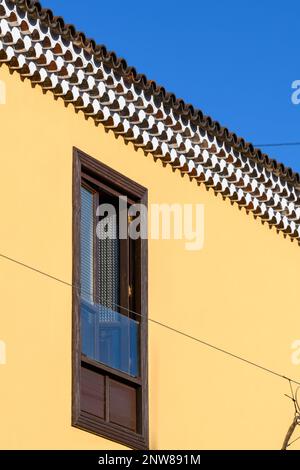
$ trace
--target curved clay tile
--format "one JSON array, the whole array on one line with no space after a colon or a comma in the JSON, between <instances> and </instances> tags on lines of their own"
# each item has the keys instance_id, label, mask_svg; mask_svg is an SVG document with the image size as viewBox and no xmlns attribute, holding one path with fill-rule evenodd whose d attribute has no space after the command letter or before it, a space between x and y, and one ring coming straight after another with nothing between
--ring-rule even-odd
<instances>
[{"instance_id":1,"label":"curved clay tile","mask_svg":"<svg viewBox=\"0 0 300 470\"><path fill-rule=\"evenodd\" d=\"M90 39L70 25L66 25L61 17L56 17L48 10L42 9L40 3L29 0L0 0L0 18L4 18L1 23L0 38L0 60L35 84L39 83L46 90L51 90L55 97L62 97L65 102L72 103L76 111L82 110L85 115L93 118L96 125L100 123L133 144L137 148L143 148L145 153L151 152L155 159L160 158L195 180L234 202L262 219L300 242L300 213L299 174L272 159L232 132L176 96L127 65L126 61ZM23 10L23 14L19 15L15 5Z\"/></svg>"}]
</instances>

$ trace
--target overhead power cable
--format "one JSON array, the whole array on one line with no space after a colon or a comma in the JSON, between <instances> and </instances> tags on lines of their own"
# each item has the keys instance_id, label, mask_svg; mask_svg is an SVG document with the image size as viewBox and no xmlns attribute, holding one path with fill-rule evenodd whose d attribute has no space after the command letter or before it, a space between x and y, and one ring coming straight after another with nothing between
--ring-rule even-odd
<instances>
[{"instance_id":1,"label":"overhead power cable","mask_svg":"<svg viewBox=\"0 0 300 470\"><path fill-rule=\"evenodd\" d=\"M247 364L257 368L265 372L273 375L298 385L300 385L300 382L262 365L249 360L241 356L231 352L213 344L184 332L177 329L169 325L163 323L157 320L147 317L148 321L158 325L170 331L174 332L187 338L226 355L241 361ZM10 257L1 253L0 252L0 257L32 271L65 285L79 290L80 286L70 283L57 277L44 272L36 268ZM142 318L144 316L139 313L134 311L116 304L115 305Z\"/></svg>"},{"instance_id":2,"label":"overhead power cable","mask_svg":"<svg viewBox=\"0 0 300 470\"><path fill-rule=\"evenodd\" d=\"M299 146L300 144L300 142L284 142L282 143L272 143L252 144L256 147L272 147L289 146Z\"/></svg>"}]
</instances>

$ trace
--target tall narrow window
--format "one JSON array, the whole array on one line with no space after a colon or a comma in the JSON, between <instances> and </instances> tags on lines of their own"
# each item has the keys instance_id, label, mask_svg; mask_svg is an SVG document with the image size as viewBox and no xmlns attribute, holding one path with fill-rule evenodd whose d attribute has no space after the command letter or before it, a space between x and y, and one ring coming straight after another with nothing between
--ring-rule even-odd
<instances>
[{"instance_id":1,"label":"tall narrow window","mask_svg":"<svg viewBox=\"0 0 300 470\"><path fill-rule=\"evenodd\" d=\"M75 149L74 154L74 265L73 336L73 425L120 442L130 447L143 449L148 447L147 346L147 240L138 238L134 240L129 238L127 228L123 225L131 223L126 213L132 203L147 203L147 191L141 186ZM122 238L120 227L122 223Z\"/></svg>"}]
</instances>

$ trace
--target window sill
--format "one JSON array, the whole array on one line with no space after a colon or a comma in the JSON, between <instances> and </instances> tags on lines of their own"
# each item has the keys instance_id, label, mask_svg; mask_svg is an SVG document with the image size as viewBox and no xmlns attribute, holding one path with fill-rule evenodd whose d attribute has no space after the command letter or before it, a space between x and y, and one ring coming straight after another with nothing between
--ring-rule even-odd
<instances>
[{"instance_id":1,"label":"window sill","mask_svg":"<svg viewBox=\"0 0 300 470\"><path fill-rule=\"evenodd\" d=\"M134 450L145 450L149 449L148 443L144 437L128 430L125 430L118 426L111 423L107 423L99 418L93 415L83 411L81 411L78 417L72 421L72 426L80 429L84 431L89 432L101 437L118 443L130 448Z\"/></svg>"}]
</instances>

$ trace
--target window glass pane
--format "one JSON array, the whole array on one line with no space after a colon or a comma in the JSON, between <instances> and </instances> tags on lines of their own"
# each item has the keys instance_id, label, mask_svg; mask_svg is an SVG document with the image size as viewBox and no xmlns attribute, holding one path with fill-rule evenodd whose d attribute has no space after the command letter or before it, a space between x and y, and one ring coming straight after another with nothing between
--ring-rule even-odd
<instances>
[{"instance_id":1,"label":"window glass pane","mask_svg":"<svg viewBox=\"0 0 300 470\"><path fill-rule=\"evenodd\" d=\"M81 323L82 345L82 352L90 358L126 373L132 376L139 376L139 371L138 340L139 336L139 324L138 322L107 307L99 304L92 304L82 299L81 302Z\"/></svg>"},{"instance_id":2,"label":"window glass pane","mask_svg":"<svg viewBox=\"0 0 300 470\"><path fill-rule=\"evenodd\" d=\"M92 359L133 376L139 376L139 358L138 354L139 334L139 323L125 315L119 313L120 295L120 242L118 236L118 221L116 215L106 215L104 224L98 224L97 230L98 238L94 225L93 193L87 189L81 186L81 331L82 353ZM94 246L97 246L96 265L96 282L94 283ZM94 284L96 288L94 293Z\"/></svg>"},{"instance_id":3,"label":"window glass pane","mask_svg":"<svg viewBox=\"0 0 300 470\"><path fill-rule=\"evenodd\" d=\"M93 194L85 188L81 186L81 298L91 302L93 301L93 254L94 250L93 243L94 228L93 217Z\"/></svg>"}]
</instances>

